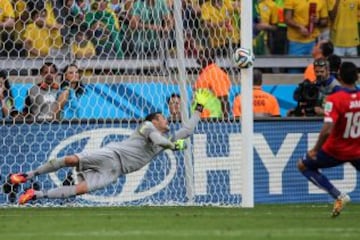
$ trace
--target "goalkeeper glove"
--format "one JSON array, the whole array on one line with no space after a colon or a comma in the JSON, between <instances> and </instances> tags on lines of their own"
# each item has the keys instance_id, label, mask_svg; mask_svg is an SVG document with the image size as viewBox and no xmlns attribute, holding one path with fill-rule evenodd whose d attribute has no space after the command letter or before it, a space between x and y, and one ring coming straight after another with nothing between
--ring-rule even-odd
<instances>
[{"instance_id":1,"label":"goalkeeper glove","mask_svg":"<svg viewBox=\"0 0 360 240\"><path fill-rule=\"evenodd\" d=\"M214 94L208 89L198 89L195 93L194 102L195 106L195 110L202 112L204 107L210 100L210 99L214 97Z\"/></svg>"},{"instance_id":2,"label":"goalkeeper glove","mask_svg":"<svg viewBox=\"0 0 360 240\"><path fill-rule=\"evenodd\" d=\"M204 106L214 95L211 90L207 89L198 89L195 93L195 102Z\"/></svg>"},{"instance_id":3,"label":"goalkeeper glove","mask_svg":"<svg viewBox=\"0 0 360 240\"><path fill-rule=\"evenodd\" d=\"M174 150L185 150L187 147L187 143L186 145L185 139L180 139L176 141L175 140L174 145L175 145Z\"/></svg>"}]
</instances>

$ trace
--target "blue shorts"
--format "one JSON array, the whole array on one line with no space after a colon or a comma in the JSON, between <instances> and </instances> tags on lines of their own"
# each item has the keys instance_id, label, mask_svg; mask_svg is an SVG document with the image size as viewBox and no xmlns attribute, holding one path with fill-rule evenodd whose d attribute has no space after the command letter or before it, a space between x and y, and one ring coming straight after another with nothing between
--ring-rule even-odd
<instances>
[{"instance_id":1,"label":"blue shorts","mask_svg":"<svg viewBox=\"0 0 360 240\"><path fill-rule=\"evenodd\" d=\"M307 43L303 43L291 41L289 41L289 47L288 54L294 56L302 56L311 55L313 47L315 46L315 41L314 41Z\"/></svg>"},{"instance_id":2,"label":"blue shorts","mask_svg":"<svg viewBox=\"0 0 360 240\"><path fill-rule=\"evenodd\" d=\"M344 164L344 163L348 162L354 166L359 172L360 170L360 158L355 160L347 161L340 160L329 155L324 152L325 151L320 150L317 154L316 159L311 159L307 154L303 157L302 161L306 168L314 170L325 168L329 168Z\"/></svg>"}]
</instances>

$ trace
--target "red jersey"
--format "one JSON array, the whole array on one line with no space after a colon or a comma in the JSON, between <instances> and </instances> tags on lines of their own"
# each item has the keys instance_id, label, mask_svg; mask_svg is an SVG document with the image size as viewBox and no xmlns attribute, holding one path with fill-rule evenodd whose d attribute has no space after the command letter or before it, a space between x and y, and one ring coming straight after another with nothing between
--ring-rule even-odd
<instances>
[{"instance_id":1,"label":"red jersey","mask_svg":"<svg viewBox=\"0 0 360 240\"><path fill-rule=\"evenodd\" d=\"M351 160L360 159L360 90L354 90L342 89L337 92L328 96L326 99L325 110L325 115L324 122L334 122L334 127L332 131L322 147L322 150L328 154L340 160Z\"/></svg>"}]
</instances>

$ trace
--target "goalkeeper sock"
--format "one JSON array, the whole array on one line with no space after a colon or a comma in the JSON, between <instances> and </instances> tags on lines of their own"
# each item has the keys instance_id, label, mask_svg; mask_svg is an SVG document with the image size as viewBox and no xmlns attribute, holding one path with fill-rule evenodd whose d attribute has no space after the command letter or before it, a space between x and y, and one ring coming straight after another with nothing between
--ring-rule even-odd
<instances>
[{"instance_id":1,"label":"goalkeeper sock","mask_svg":"<svg viewBox=\"0 0 360 240\"><path fill-rule=\"evenodd\" d=\"M65 158L60 158L62 159L53 159L47 162L36 169L36 170L25 173L27 174L27 179L30 179L34 177L35 176L40 175L46 173L53 172L57 170L66 166L65 162Z\"/></svg>"},{"instance_id":2,"label":"goalkeeper sock","mask_svg":"<svg viewBox=\"0 0 360 240\"><path fill-rule=\"evenodd\" d=\"M48 198L52 199L57 198L66 198L77 195L76 194L76 186L74 185L70 186L64 186L53 189L51 189L47 191L35 191L36 199L43 198Z\"/></svg>"},{"instance_id":3,"label":"goalkeeper sock","mask_svg":"<svg viewBox=\"0 0 360 240\"><path fill-rule=\"evenodd\" d=\"M331 183L327 178L327 177L322 174L316 170L313 170L307 169L303 171L302 172L302 173L307 179L313 183L318 187L326 191L335 199L341 194L339 190L333 185Z\"/></svg>"}]
</instances>

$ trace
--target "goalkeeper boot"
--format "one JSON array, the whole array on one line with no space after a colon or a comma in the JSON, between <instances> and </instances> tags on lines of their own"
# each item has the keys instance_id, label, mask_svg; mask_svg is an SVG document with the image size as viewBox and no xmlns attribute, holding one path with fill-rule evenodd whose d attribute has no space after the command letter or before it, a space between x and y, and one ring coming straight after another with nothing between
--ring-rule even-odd
<instances>
[{"instance_id":1,"label":"goalkeeper boot","mask_svg":"<svg viewBox=\"0 0 360 240\"><path fill-rule=\"evenodd\" d=\"M18 173L16 174L11 174L9 178L10 179L10 183L12 184L16 184L25 183L27 180L27 174L22 173Z\"/></svg>"},{"instance_id":2,"label":"goalkeeper boot","mask_svg":"<svg viewBox=\"0 0 360 240\"><path fill-rule=\"evenodd\" d=\"M347 203L350 202L350 197L346 194L342 194L335 200L333 209L332 213L332 217L336 217L339 216L342 210Z\"/></svg>"},{"instance_id":3,"label":"goalkeeper boot","mask_svg":"<svg viewBox=\"0 0 360 240\"><path fill-rule=\"evenodd\" d=\"M31 200L35 200L36 199L35 190L31 188L31 189L26 190L26 192L21 195L20 194L19 200L20 201L18 201L20 205L22 205L26 203Z\"/></svg>"}]
</instances>

